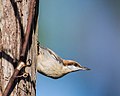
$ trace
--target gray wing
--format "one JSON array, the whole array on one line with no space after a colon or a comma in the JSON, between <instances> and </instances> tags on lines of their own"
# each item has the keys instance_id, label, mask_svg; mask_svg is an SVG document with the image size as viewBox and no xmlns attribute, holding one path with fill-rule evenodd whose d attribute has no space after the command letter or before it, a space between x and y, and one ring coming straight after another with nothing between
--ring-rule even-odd
<instances>
[{"instance_id":1,"label":"gray wing","mask_svg":"<svg viewBox=\"0 0 120 96\"><path fill-rule=\"evenodd\" d=\"M63 63L63 62L62 58L57 55L56 53L51 50L51 49L40 46L40 43L38 41L38 55L39 55L41 50L39 49L42 49L49 52L55 59L61 63Z\"/></svg>"}]
</instances>

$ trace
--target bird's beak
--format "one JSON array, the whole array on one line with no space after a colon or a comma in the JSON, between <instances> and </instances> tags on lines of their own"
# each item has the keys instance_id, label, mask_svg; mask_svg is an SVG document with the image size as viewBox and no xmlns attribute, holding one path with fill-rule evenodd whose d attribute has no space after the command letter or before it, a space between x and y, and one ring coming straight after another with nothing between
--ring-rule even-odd
<instances>
[{"instance_id":1,"label":"bird's beak","mask_svg":"<svg viewBox=\"0 0 120 96\"><path fill-rule=\"evenodd\" d=\"M82 70L91 70L91 69L86 67L82 67Z\"/></svg>"}]
</instances>

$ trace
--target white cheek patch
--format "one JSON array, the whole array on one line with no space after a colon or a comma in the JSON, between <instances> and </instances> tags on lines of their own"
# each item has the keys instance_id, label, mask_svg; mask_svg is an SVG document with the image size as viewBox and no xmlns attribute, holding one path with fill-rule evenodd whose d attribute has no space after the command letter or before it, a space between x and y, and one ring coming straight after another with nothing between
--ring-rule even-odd
<instances>
[{"instance_id":1,"label":"white cheek patch","mask_svg":"<svg viewBox=\"0 0 120 96\"><path fill-rule=\"evenodd\" d=\"M74 66L75 65L68 65L70 66L66 66L71 70L78 70L82 69L82 68Z\"/></svg>"}]
</instances>

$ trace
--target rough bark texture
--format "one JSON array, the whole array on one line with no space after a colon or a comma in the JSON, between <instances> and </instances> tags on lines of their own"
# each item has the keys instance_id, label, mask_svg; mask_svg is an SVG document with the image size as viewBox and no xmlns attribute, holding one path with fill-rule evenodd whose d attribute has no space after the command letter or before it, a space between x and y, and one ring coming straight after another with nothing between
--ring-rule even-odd
<instances>
[{"instance_id":1,"label":"rough bark texture","mask_svg":"<svg viewBox=\"0 0 120 96\"><path fill-rule=\"evenodd\" d=\"M15 68L17 65L17 60L19 59L21 47L23 36L24 38L25 31L27 24L27 20L29 12L28 13L30 0L0 0L0 96L1 96L1 94L4 90L10 78L13 73ZM32 60L32 65L28 67L21 71L29 73L29 76L26 78L20 78L16 77L16 80L12 89L11 90L12 94L11 92L10 96L35 96L36 90L36 63L37 45L37 38L36 26L37 19L38 13L37 15L38 9L38 5L37 6L35 12L35 17L33 22L32 31L30 35L28 48L27 51L27 60L30 59ZM38 2L36 3L39 4ZM21 73L22 75L22 72Z\"/></svg>"}]
</instances>

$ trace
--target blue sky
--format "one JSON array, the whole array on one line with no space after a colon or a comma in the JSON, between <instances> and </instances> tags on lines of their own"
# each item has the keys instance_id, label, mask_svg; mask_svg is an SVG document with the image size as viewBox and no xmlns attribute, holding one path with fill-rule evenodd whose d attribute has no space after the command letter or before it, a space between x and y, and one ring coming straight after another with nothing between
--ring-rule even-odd
<instances>
[{"instance_id":1,"label":"blue sky","mask_svg":"<svg viewBox=\"0 0 120 96\"><path fill-rule=\"evenodd\" d=\"M37 96L120 96L120 74L119 76L120 70L120 15L120 1L118 0L40 0L39 27L39 40L42 46L48 47L53 50L60 56L63 58L67 59L71 59L75 60L81 64L81 65L86 66L92 69L93 70L87 71L80 71L72 73L71 73L60 79L56 80L46 77L38 73L37 74Z\"/></svg>"}]
</instances>

